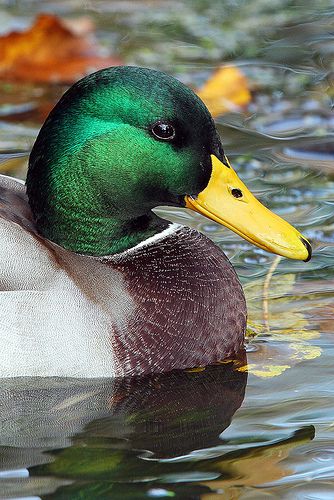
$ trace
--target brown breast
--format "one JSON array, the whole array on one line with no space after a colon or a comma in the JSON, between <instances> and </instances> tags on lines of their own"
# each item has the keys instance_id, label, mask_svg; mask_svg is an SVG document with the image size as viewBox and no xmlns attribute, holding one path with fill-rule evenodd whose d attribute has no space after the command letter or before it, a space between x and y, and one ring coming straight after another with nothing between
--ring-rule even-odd
<instances>
[{"instance_id":1,"label":"brown breast","mask_svg":"<svg viewBox=\"0 0 334 500\"><path fill-rule=\"evenodd\" d=\"M224 253L210 240L195 230L181 227L169 236L152 244L124 254L107 263L123 273L128 290L136 305L127 323L126 331L116 331L114 342L114 349L120 365L124 367L127 373L135 374L206 365L234 355L242 349L246 324L246 307L244 295L236 273Z\"/></svg>"}]
</instances>

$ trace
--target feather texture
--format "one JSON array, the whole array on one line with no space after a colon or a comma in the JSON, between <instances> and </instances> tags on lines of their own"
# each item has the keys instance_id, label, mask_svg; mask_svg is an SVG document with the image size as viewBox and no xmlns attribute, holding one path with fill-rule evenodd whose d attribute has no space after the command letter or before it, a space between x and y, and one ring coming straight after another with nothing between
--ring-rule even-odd
<instances>
[{"instance_id":1,"label":"feather texture","mask_svg":"<svg viewBox=\"0 0 334 500\"><path fill-rule=\"evenodd\" d=\"M242 345L246 319L246 309L243 292L234 270L221 250L205 237L194 230L177 225L159 238L118 255L107 257L93 257L76 254L40 237L36 231L27 200L24 186L14 180L0 176L0 250L1 254L0 285L0 377L29 376L101 377L130 375L188 367L212 363L235 353Z\"/></svg>"}]
</instances>

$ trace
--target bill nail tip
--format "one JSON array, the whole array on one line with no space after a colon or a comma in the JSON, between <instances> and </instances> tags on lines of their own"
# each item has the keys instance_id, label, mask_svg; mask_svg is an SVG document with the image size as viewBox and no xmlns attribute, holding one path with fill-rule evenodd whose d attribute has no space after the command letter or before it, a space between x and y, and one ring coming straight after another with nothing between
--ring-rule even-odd
<instances>
[{"instance_id":1,"label":"bill nail tip","mask_svg":"<svg viewBox=\"0 0 334 500\"><path fill-rule=\"evenodd\" d=\"M307 259L304 260L304 262L308 262L311 259L312 255L312 248L310 244L307 240L302 237L300 238L303 244L307 250L308 251L308 255Z\"/></svg>"}]
</instances>

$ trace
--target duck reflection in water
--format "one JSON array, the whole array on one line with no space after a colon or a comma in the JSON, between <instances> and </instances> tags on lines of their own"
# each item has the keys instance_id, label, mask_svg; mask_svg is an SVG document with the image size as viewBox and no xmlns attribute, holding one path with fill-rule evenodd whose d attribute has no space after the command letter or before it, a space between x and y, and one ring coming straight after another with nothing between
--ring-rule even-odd
<instances>
[{"instance_id":1,"label":"duck reflection in water","mask_svg":"<svg viewBox=\"0 0 334 500\"><path fill-rule=\"evenodd\" d=\"M161 459L183 456L195 450L212 447L221 444L219 435L230 425L233 415L243 402L248 373L236 370L236 362L207 367L204 371L178 371L151 375L140 378L82 380L72 379L6 379L1 390L1 470L29 468L28 491L45 498L81 498L115 498L119 491L123 498L144 498L149 487L148 482L155 487L164 476L200 471L206 478L211 469L209 460L166 461ZM173 485L175 495L188 493L195 486ZM8 486L8 494L18 494L12 480ZM238 367L245 363L245 357L237 362ZM19 486L21 493L25 486L23 481ZM196 491L206 487L198 485Z\"/></svg>"}]
</instances>

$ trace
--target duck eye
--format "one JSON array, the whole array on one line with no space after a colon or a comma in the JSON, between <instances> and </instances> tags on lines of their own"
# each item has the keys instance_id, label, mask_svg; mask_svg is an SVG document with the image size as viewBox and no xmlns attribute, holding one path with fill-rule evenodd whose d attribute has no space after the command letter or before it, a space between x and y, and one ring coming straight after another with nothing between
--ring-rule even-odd
<instances>
[{"instance_id":1,"label":"duck eye","mask_svg":"<svg viewBox=\"0 0 334 500\"><path fill-rule=\"evenodd\" d=\"M161 140L170 141L174 139L175 135L175 130L174 126L167 122L161 122L159 121L153 125L151 129L152 133L157 139Z\"/></svg>"}]
</instances>

